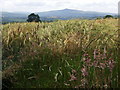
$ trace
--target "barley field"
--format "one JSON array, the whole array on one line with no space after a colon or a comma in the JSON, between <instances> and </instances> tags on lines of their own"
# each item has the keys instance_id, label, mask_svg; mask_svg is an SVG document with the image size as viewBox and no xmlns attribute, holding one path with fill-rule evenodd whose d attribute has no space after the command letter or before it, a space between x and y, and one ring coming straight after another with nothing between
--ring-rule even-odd
<instances>
[{"instance_id":1,"label":"barley field","mask_svg":"<svg viewBox=\"0 0 120 90\"><path fill-rule=\"evenodd\" d=\"M119 61L118 54L119 56L118 49L118 27L117 22L118 24L118 19L108 18L110 19L83 20L76 19L72 20L60 20L48 23L47 22L37 23L33 22L31 23L11 23L3 25L2 36L2 56L3 62L2 60L3 76L3 87L22 88L115 88L119 87L118 74L119 76L118 69L118 65Z\"/></svg>"}]
</instances>

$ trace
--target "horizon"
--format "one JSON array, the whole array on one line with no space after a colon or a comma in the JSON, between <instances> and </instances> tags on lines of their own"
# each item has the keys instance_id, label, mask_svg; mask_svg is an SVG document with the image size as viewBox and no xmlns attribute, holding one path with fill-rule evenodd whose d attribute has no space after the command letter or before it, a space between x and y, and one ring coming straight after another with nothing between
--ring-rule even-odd
<instances>
[{"instance_id":1,"label":"horizon","mask_svg":"<svg viewBox=\"0 0 120 90\"><path fill-rule=\"evenodd\" d=\"M86 12L92 12L105 13L117 14L118 13L106 12L94 11L83 10L73 9L68 8L64 8L64 9L60 9L56 10L57 9L53 10L43 11L31 12L18 11L12 11L14 12L7 11L3 11L1 12L14 13L36 13L47 12L54 11L65 10L66 9L67 10L76 10Z\"/></svg>"},{"instance_id":2,"label":"horizon","mask_svg":"<svg viewBox=\"0 0 120 90\"><path fill-rule=\"evenodd\" d=\"M63 0L65 1L57 0L46 0L42 1L36 0L35 1L29 0L15 0L17 1L11 0L2 0L2 5L0 6L1 10L1 11L6 12L27 12L25 11L30 12L43 12L56 10L60 10L68 8L69 9L79 10L86 11L98 12L107 13L105 12L110 13L118 13L118 4L119 0L108 0L110 1L106 0L90 0L92 1L84 0L85 1L79 0L75 0L77 1L71 0Z\"/></svg>"}]
</instances>

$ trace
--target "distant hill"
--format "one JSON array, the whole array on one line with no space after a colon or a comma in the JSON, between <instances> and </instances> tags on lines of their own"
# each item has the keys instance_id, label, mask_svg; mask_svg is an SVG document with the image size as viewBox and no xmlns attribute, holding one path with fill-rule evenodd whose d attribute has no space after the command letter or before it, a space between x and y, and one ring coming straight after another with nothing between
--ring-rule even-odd
<instances>
[{"instance_id":1,"label":"distant hill","mask_svg":"<svg viewBox=\"0 0 120 90\"><path fill-rule=\"evenodd\" d=\"M70 9L62 9L64 10L59 10L44 12L38 12L39 15L43 17L56 17L69 18L67 17L76 18L89 18L98 17L102 17L108 14L112 15L116 15L112 13L105 13L97 12L85 11Z\"/></svg>"},{"instance_id":2,"label":"distant hill","mask_svg":"<svg viewBox=\"0 0 120 90\"><path fill-rule=\"evenodd\" d=\"M26 16L30 13L18 12L2 12L2 17L28 17Z\"/></svg>"},{"instance_id":3,"label":"distant hill","mask_svg":"<svg viewBox=\"0 0 120 90\"><path fill-rule=\"evenodd\" d=\"M65 9L61 10L57 10L44 12L36 12L41 18L41 20L46 21L54 20L58 19L65 20L78 18L87 19L93 19L99 17L104 17L104 16L109 14L114 16L117 14L109 13L94 12L89 11L85 11L70 9ZM28 11L27 13L23 12L11 12L13 13L9 12L2 12L2 21L5 22L21 22L26 21L27 17L30 13Z\"/></svg>"}]
</instances>

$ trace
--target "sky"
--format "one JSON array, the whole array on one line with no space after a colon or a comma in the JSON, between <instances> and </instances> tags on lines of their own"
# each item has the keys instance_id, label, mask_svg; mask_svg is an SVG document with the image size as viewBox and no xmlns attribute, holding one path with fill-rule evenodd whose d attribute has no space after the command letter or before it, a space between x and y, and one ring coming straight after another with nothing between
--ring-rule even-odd
<instances>
[{"instance_id":1,"label":"sky","mask_svg":"<svg viewBox=\"0 0 120 90\"><path fill-rule=\"evenodd\" d=\"M104 12L117 13L118 11L118 4L119 0L2 0L0 1L1 3L0 8L2 11L11 12L32 12L30 13L35 12L41 12L55 10L68 9L73 9L87 11L91 11Z\"/></svg>"}]
</instances>

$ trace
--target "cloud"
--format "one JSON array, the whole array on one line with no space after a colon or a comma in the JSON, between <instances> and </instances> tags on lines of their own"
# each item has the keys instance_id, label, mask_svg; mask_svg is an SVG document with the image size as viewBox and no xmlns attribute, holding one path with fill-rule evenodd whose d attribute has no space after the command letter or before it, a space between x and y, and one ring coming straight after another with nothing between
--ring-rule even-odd
<instances>
[{"instance_id":1,"label":"cloud","mask_svg":"<svg viewBox=\"0 0 120 90\"><path fill-rule=\"evenodd\" d=\"M27 2L29 3L24 2L22 3L18 3L15 5L22 7L22 6L31 7L44 6L47 4L43 2Z\"/></svg>"},{"instance_id":2,"label":"cloud","mask_svg":"<svg viewBox=\"0 0 120 90\"><path fill-rule=\"evenodd\" d=\"M62 6L67 6L72 3L68 1L66 2L60 2L62 1L54 3L57 5L55 6L59 6L57 7L61 6L64 7Z\"/></svg>"},{"instance_id":3,"label":"cloud","mask_svg":"<svg viewBox=\"0 0 120 90\"><path fill-rule=\"evenodd\" d=\"M16 11L20 11L27 12L25 11L32 12L39 12L46 11L55 10L67 8L81 10L93 11L108 12L116 12L117 14L118 4L119 0L62 0L64 1L60 0L3 0L1 1L2 5L0 7L0 9L1 7L3 11L8 11L12 12Z\"/></svg>"}]
</instances>

